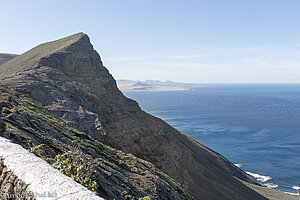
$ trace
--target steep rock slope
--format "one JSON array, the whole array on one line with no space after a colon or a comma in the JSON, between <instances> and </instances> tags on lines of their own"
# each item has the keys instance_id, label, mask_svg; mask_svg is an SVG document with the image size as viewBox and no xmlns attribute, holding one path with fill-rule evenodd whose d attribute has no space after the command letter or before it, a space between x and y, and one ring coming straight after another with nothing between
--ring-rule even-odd
<instances>
[{"instance_id":1,"label":"steep rock slope","mask_svg":"<svg viewBox=\"0 0 300 200\"><path fill-rule=\"evenodd\" d=\"M91 44L87 35L80 33L56 41L40 45L0 66L0 77L7 77L0 81L1 86L17 88L23 88L32 92L32 97L58 116L81 131L85 132L101 142L149 161L180 183L197 199L218 199L222 200L231 199L265 199L239 182L235 177L249 182L256 183L241 170L217 153L188 137L161 120L142 111L136 102L125 97L118 89L114 80L102 63L100 57Z\"/></svg>"},{"instance_id":2,"label":"steep rock slope","mask_svg":"<svg viewBox=\"0 0 300 200\"><path fill-rule=\"evenodd\" d=\"M72 150L74 145L79 145L82 151L81 158L84 158L90 166L95 165L95 170L94 177L99 186L97 193L106 199L119 199L134 200L140 197L151 196L151 199L162 199L166 200L170 199L179 200L192 200L192 197L182 189L182 187L167 175L159 170L152 164L136 157L131 154L126 154L119 150L114 149L101 143L90 136L73 128L41 106L40 104L34 101L23 91L17 91L10 89L0 89L0 125L1 123L0 135L28 149L43 145L35 150L36 155L53 164L56 155Z\"/></svg>"}]
</instances>

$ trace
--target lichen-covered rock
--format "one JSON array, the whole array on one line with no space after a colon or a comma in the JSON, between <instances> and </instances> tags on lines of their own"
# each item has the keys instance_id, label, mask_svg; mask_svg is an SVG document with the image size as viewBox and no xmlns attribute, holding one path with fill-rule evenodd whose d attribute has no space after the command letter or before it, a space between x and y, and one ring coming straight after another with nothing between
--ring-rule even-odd
<instances>
[{"instance_id":1,"label":"lichen-covered rock","mask_svg":"<svg viewBox=\"0 0 300 200\"><path fill-rule=\"evenodd\" d=\"M88 135L75 129L59 118L51 113L29 97L29 95L9 89L0 89L1 94L0 99L0 103L5 104L5 109L2 109L2 119L7 125L7 130L1 133L0 135L12 141L21 145L27 149L43 144L33 152L37 155L52 164L55 159L56 155L69 151L76 145L80 146L82 152L82 156L86 159L88 163L95 166L95 172L92 177L95 179L99 186L97 190L99 196L109 199L124 199L133 200L139 197L150 196L152 200L159 199L166 200L170 199L179 200L191 200L192 198L179 184L152 164L144 160L138 158L131 154L128 154L105 145L94 139ZM10 184L7 184L3 190L8 191L12 190ZM7 183L12 183L13 181L6 180Z\"/></svg>"}]
</instances>

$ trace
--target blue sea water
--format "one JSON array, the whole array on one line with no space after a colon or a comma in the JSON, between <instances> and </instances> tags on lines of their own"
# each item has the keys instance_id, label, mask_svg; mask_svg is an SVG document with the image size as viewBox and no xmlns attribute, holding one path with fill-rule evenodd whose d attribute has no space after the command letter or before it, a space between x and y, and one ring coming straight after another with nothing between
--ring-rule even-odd
<instances>
[{"instance_id":1,"label":"blue sea water","mask_svg":"<svg viewBox=\"0 0 300 200\"><path fill-rule=\"evenodd\" d=\"M263 184L267 184L279 190L287 192L297 193L296 186L300 186L300 84L279 84L269 85L245 84L241 85L215 84L208 84L204 87L195 89L188 91L164 92L133 92L124 94L128 97L138 101L143 110L163 119L176 128L196 140L221 154L234 163L238 164L245 171L263 175L264 180Z\"/></svg>"}]
</instances>

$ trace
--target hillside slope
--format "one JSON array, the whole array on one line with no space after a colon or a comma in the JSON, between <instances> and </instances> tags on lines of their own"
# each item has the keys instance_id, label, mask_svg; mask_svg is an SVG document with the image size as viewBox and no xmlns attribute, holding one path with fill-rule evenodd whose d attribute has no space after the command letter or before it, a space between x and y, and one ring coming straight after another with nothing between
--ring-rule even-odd
<instances>
[{"instance_id":1,"label":"hillside slope","mask_svg":"<svg viewBox=\"0 0 300 200\"><path fill-rule=\"evenodd\" d=\"M18 55L14 54L0 53L0 65L1 65L6 62L16 57Z\"/></svg>"},{"instance_id":2,"label":"hillside slope","mask_svg":"<svg viewBox=\"0 0 300 200\"><path fill-rule=\"evenodd\" d=\"M136 157L131 154L128 154L105 145L94 139L88 135L73 128L41 106L40 104L32 100L29 95L21 91L17 91L10 89L0 89L0 125L5 121L6 130L0 129L0 136L4 137L28 149L43 145L34 152L45 160L52 164L58 154L62 154L73 149L74 145L79 145L82 151L81 158L85 158L89 165L95 165L95 172L93 176L100 187L96 190L101 196L107 199L128 199L132 200L149 195L153 199L192 200L191 196L183 190L181 186L168 176L160 171L152 164Z\"/></svg>"},{"instance_id":3,"label":"hillside slope","mask_svg":"<svg viewBox=\"0 0 300 200\"><path fill-rule=\"evenodd\" d=\"M142 111L136 102L125 97L119 90L114 79L102 63L99 55L93 48L87 35L80 33L52 42L40 45L0 66L0 77L8 77L0 81L1 87L22 88L31 92L33 98L62 119L79 130L87 133L95 139L113 147L124 151L151 162L157 167L172 177L197 199L214 200L224 200L231 199L242 200L265 199L238 181L235 177L251 183L257 183L241 170L219 154L204 146L185 135L161 120Z\"/></svg>"}]
</instances>

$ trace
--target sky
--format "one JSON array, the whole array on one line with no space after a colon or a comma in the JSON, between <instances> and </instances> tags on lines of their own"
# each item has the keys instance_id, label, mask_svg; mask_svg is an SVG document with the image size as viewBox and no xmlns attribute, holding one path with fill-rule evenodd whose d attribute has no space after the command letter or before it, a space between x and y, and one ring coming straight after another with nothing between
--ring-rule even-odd
<instances>
[{"instance_id":1,"label":"sky","mask_svg":"<svg viewBox=\"0 0 300 200\"><path fill-rule=\"evenodd\" d=\"M203 83L300 83L300 0L294 0L134 0L8 0L0 0L0 15L1 19L0 30L0 52L20 54L41 43L61 38L79 32L88 34L94 47L100 55L104 64L116 79L144 80L149 79L165 81L169 80L182 82Z\"/></svg>"}]
</instances>

